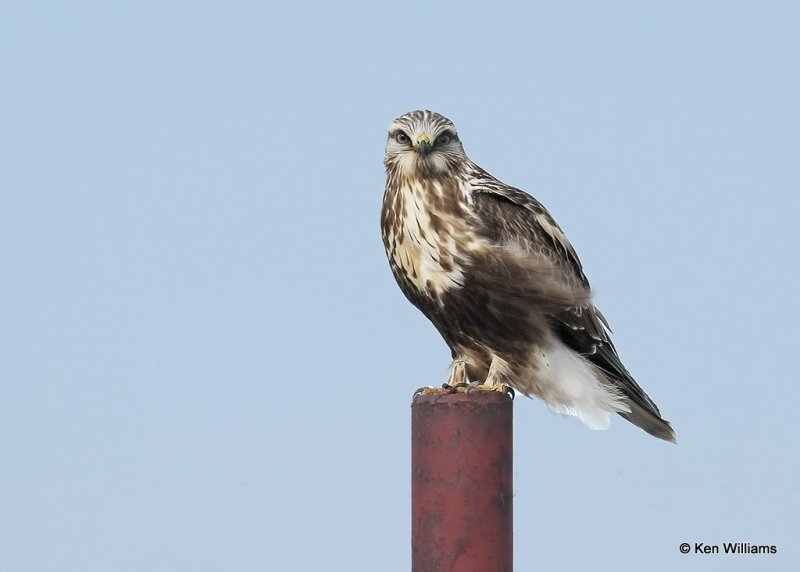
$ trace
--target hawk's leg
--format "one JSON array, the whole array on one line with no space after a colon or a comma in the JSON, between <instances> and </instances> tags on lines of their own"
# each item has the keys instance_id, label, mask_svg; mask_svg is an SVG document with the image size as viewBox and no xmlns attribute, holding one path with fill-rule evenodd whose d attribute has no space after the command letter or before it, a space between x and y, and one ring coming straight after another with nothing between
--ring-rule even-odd
<instances>
[{"instance_id":1,"label":"hawk's leg","mask_svg":"<svg viewBox=\"0 0 800 572\"><path fill-rule=\"evenodd\" d=\"M501 393L514 395L514 390L507 382L508 363L501 358L494 356L491 362L487 376L484 382L473 382L468 384L466 388L466 392L479 391L496 391Z\"/></svg>"},{"instance_id":2,"label":"hawk's leg","mask_svg":"<svg viewBox=\"0 0 800 572\"><path fill-rule=\"evenodd\" d=\"M467 387L466 359L458 358L453 360L450 369L450 374L448 380L442 385L443 389L449 389L453 392L457 392Z\"/></svg>"},{"instance_id":3,"label":"hawk's leg","mask_svg":"<svg viewBox=\"0 0 800 572\"><path fill-rule=\"evenodd\" d=\"M440 388L430 387L423 387L418 389L415 394L421 393L425 395L440 394L463 393L467 387L466 360L459 358L453 360L450 369L450 373L447 381Z\"/></svg>"}]
</instances>

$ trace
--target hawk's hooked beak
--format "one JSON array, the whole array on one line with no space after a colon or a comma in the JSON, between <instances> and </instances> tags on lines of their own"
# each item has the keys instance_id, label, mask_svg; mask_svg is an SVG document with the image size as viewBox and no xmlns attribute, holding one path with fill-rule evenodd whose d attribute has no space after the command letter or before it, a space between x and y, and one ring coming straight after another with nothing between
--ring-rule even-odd
<instances>
[{"instance_id":1,"label":"hawk's hooked beak","mask_svg":"<svg viewBox=\"0 0 800 572\"><path fill-rule=\"evenodd\" d=\"M428 135L423 133L417 137L417 151L424 159L429 154L431 150L430 139Z\"/></svg>"}]
</instances>

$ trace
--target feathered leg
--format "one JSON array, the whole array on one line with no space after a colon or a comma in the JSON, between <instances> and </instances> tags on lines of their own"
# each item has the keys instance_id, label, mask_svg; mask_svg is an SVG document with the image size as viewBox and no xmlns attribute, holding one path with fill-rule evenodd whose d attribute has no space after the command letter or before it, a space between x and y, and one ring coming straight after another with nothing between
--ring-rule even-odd
<instances>
[{"instance_id":1,"label":"feathered leg","mask_svg":"<svg viewBox=\"0 0 800 572\"><path fill-rule=\"evenodd\" d=\"M451 364L448 380L439 388L428 386L420 388L414 393L421 393L426 395L446 393L463 393L467 387L467 364L465 359L461 358L455 358Z\"/></svg>"},{"instance_id":2,"label":"feathered leg","mask_svg":"<svg viewBox=\"0 0 800 572\"><path fill-rule=\"evenodd\" d=\"M481 383L476 381L468 384L466 390L467 392L476 391L497 391L505 394L510 393L513 398L514 393L513 389L507 382L508 363L500 357L493 356L486 379Z\"/></svg>"}]
</instances>

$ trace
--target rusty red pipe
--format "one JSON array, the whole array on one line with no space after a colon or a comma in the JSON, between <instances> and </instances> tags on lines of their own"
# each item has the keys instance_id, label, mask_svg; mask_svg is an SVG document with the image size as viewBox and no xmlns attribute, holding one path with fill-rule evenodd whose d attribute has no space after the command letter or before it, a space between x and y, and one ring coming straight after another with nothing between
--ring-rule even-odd
<instances>
[{"instance_id":1,"label":"rusty red pipe","mask_svg":"<svg viewBox=\"0 0 800 572\"><path fill-rule=\"evenodd\" d=\"M470 393L454 394L415 395L412 404L412 572L511 572L513 567L513 421L511 396L497 392L474 391Z\"/></svg>"}]
</instances>

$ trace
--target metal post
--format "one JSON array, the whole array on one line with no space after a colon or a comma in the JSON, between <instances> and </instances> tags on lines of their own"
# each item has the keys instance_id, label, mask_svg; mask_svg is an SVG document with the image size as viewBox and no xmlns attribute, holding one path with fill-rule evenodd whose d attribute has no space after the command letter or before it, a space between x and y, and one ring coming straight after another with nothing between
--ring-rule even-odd
<instances>
[{"instance_id":1,"label":"metal post","mask_svg":"<svg viewBox=\"0 0 800 572\"><path fill-rule=\"evenodd\" d=\"M512 466L513 450L512 397L498 392L475 391L470 393L452 394L415 395L412 404L412 572L511 572L513 565L513 493Z\"/></svg>"}]
</instances>

